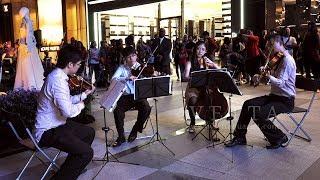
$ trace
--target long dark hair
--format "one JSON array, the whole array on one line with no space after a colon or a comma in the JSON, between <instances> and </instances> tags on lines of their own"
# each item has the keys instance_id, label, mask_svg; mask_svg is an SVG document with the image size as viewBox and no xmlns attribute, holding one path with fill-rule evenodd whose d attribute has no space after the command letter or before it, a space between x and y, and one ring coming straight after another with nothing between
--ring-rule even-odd
<instances>
[{"instance_id":1,"label":"long dark hair","mask_svg":"<svg viewBox=\"0 0 320 180\"><path fill-rule=\"evenodd\" d=\"M195 70L196 70L200 69L200 65L197 59L197 50L200 45L205 45L205 42L203 41L198 41L195 46L193 50L193 52L191 60L191 67L192 71ZM207 56L208 58L210 57L208 56Z\"/></svg>"}]
</instances>

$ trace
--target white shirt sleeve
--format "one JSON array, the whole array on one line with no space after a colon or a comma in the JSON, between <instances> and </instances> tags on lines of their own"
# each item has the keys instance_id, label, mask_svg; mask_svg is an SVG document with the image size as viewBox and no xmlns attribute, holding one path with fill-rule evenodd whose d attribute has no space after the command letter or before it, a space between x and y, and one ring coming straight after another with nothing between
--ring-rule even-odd
<instances>
[{"instance_id":1,"label":"white shirt sleeve","mask_svg":"<svg viewBox=\"0 0 320 180\"><path fill-rule=\"evenodd\" d=\"M270 83L280 88L283 88L286 82L287 81L288 81L291 70L292 72L290 65L288 64L286 59L283 59L284 63L280 65L283 67L278 67L279 71L275 74L277 74L277 77L273 76L274 75L269 75Z\"/></svg>"},{"instance_id":2,"label":"white shirt sleeve","mask_svg":"<svg viewBox=\"0 0 320 180\"><path fill-rule=\"evenodd\" d=\"M70 91L67 82L59 81L61 82L56 82L52 87L53 93L54 103L58 108L64 117L70 118L78 115L84 107L84 103L81 101L82 102L76 101L80 99L80 97L81 96L72 98L70 95ZM73 103L73 101L75 102L77 103Z\"/></svg>"},{"instance_id":3,"label":"white shirt sleeve","mask_svg":"<svg viewBox=\"0 0 320 180\"><path fill-rule=\"evenodd\" d=\"M296 45L297 43L296 38L291 36L290 39L291 37L291 45Z\"/></svg>"},{"instance_id":4,"label":"white shirt sleeve","mask_svg":"<svg viewBox=\"0 0 320 180\"><path fill-rule=\"evenodd\" d=\"M125 76L124 72L124 68L125 67L122 66L118 67L118 68L114 74L112 78L112 80L115 79L119 81L126 81L128 77L126 76Z\"/></svg>"},{"instance_id":5,"label":"white shirt sleeve","mask_svg":"<svg viewBox=\"0 0 320 180\"><path fill-rule=\"evenodd\" d=\"M84 100L88 97L87 96L83 91L83 93L76 95L71 96L71 100L73 104L79 103L79 102Z\"/></svg>"}]
</instances>

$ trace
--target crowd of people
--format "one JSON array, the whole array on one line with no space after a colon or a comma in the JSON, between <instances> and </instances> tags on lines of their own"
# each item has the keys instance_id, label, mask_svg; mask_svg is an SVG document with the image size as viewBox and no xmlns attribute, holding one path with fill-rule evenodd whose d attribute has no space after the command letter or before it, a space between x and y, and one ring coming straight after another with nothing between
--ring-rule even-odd
<instances>
[{"instance_id":1,"label":"crowd of people","mask_svg":"<svg viewBox=\"0 0 320 180\"><path fill-rule=\"evenodd\" d=\"M219 62L220 66L229 70L234 73L234 78L240 83L248 83L253 86L252 77L259 72L259 67L264 65L273 53L273 49L270 43L270 39L276 35L281 36L281 40L286 49L295 60L298 67L297 72L304 75L308 78L312 77L319 78L320 57L319 54L320 43L319 38L319 34L315 23L310 22L304 36L303 37L303 32L297 32L293 36L289 27L278 28L274 30L263 30L261 35L255 35L251 30L241 29L236 38L225 37L221 42L215 41L213 37L208 37L208 33L204 32L201 39L205 41L207 50L206 56L215 61ZM176 67L176 73L179 79L183 81L187 81L186 76L188 76L186 68L190 63L195 45L200 40L196 38L190 35L184 35L183 39L177 38L173 45L173 57ZM217 56L213 56L216 52Z\"/></svg>"},{"instance_id":2,"label":"crowd of people","mask_svg":"<svg viewBox=\"0 0 320 180\"><path fill-rule=\"evenodd\" d=\"M127 140L129 143L135 141L138 132L142 132L143 126L150 114L151 108L147 99L134 100L133 93L133 83L138 77L131 72L137 63L142 64L146 63L152 65L157 75L171 75L171 60L173 59L178 80L189 81L191 72L206 69L216 69L225 68L232 72L232 76L240 82L245 81L251 85L255 85L254 78L255 74L259 74L263 65L276 53L283 53L282 60L275 69L265 74L271 85L271 90L269 95L258 97L245 101L235 131L234 138L225 146L229 147L246 144L247 127L251 119L255 121L269 142L268 148L278 148L289 140L286 135L269 121L267 116L270 109L275 108L275 114L291 111L294 106L295 94L295 82L296 72L303 74L308 78L312 77L311 72L314 78L320 78L320 57L319 53L320 43L318 31L315 23L310 22L307 31L303 38L298 32L296 37L292 36L289 27L273 30L264 30L261 36L257 36L250 30L240 30L239 34L234 38L225 37L221 43L217 42L214 37L210 37L208 31L202 32L201 37L184 35L182 39L178 38L173 41L165 36L165 29L161 28L155 38L144 42L142 36L135 45L134 35L129 35L123 44L122 39L100 42L99 50L95 41L90 42L88 51L81 41L71 38L70 43L62 42L57 58L56 68L52 69L52 63L47 52L43 61L46 79L38 88L39 92L37 113L35 127L35 137L40 146L54 147L68 153L68 156L58 172L54 175L53 179L77 179L94 155L91 146L96 132L92 128L70 120L79 115L85 107L84 100L94 92L96 86L105 86L113 80L124 81L126 86L125 92L121 96L113 113L118 134L118 139L111 145L115 147L119 146L126 141L123 127L124 123L125 112L133 108L138 110L137 120ZM211 95L214 90L206 87L192 87L188 84L185 97L191 121L188 132L195 133L195 112L192 108L199 105L199 100L207 95ZM90 89L71 95L68 82L69 75L79 74L90 81L95 77L95 82L91 82L94 86ZM1 56L19 57L11 44L7 43L4 48L0 48ZM38 56L34 49L30 49L30 42L20 40L20 47L23 41L25 50L32 51ZM251 106L262 106L255 119L254 112L249 110Z\"/></svg>"}]
</instances>

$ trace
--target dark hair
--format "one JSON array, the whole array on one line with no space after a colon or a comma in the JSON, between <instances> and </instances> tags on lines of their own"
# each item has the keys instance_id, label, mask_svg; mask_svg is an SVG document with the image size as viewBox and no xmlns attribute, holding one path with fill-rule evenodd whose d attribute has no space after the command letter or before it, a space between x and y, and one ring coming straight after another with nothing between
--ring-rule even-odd
<instances>
[{"instance_id":1,"label":"dark hair","mask_svg":"<svg viewBox=\"0 0 320 180\"><path fill-rule=\"evenodd\" d=\"M123 57L126 57L134 53L136 53L136 51L134 47L130 46L129 46L125 48L124 47L122 54L123 52Z\"/></svg>"},{"instance_id":2,"label":"dark hair","mask_svg":"<svg viewBox=\"0 0 320 180\"><path fill-rule=\"evenodd\" d=\"M224 41L223 39L224 43L225 44L229 45L231 42L230 38L228 37L224 37Z\"/></svg>"},{"instance_id":3,"label":"dark hair","mask_svg":"<svg viewBox=\"0 0 320 180\"><path fill-rule=\"evenodd\" d=\"M195 45L195 49L198 49L196 48L202 44L205 44L205 41L199 40Z\"/></svg>"},{"instance_id":4,"label":"dark hair","mask_svg":"<svg viewBox=\"0 0 320 180\"><path fill-rule=\"evenodd\" d=\"M84 60L81 57L81 51L75 47L69 44L60 49L59 54L58 52L58 57L56 67L63 69L64 68L70 63L74 63L74 64L78 62Z\"/></svg>"},{"instance_id":5,"label":"dark hair","mask_svg":"<svg viewBox=\"0 0 320 180\"><path fill-rule=\"evenodd\" d=\"M205 42L201 40L199 40L195 45L193 49L192 60L193 61L197 59L197 48L201 45L203 45L201 44L205 45Z\"/></svg>"},{"instance_id":6,"label":"dark hair","mask_svg":"<svg viewBox=\"0 0 320 180\"><path fill-rule=\"evenodd\" d=\"M204 31L202 34L203 37L208 36L209 36L209 32L208 31Z\"/></svg>"},{"instance_id":7,"label":"dark hair","mask_svg":"<svg viewBox=\"0 0 320 180\"><path fill-rule=\"evenodd\" d=\"M94 41L93 40L90 44L90 48L95 48L96 46L96 42Z\"/></svg>"}]
</instances>

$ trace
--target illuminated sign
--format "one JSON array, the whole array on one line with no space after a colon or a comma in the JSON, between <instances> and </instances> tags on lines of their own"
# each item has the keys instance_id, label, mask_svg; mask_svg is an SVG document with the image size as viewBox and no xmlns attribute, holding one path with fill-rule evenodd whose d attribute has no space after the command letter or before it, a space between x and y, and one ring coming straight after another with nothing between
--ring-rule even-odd
<instances>
[{"instance_id":1,"label":"illuminated sign","mask_svg":"<svg viewBox=\"0 0 320 180\"><path fill-rule=\"evenodd\" d=\"M41 53L42 52L47 51L56 51L60 50L60 46L56 45L58 46L44 46L40 48Z\"/></svg>"},{"instance_id":2,"label":"illuminated sign","mask_svg":"<svg viewBox=\"0 0 320 180\"><path fill-rule=\"evenodd\" d=\"M44 45L55 44L59 44L61 40L63 37L63 30L62 5L61 0L37 0L38 8L39 25L39 29L41 29L42 33L42 42Z\"/></svg>"},{"instance_id":3,"label":"illuminated sign","mask_svg":"<svg viewBox=\"0 0 320 180\"><path fill-rule=\"evenodd\" d=\"M4 5L3 7L3 11L6 12L10 11L8 9L8 5Z\"/></svg>"},{"instance_id":4,"label":"illuminated sign","mask_svg":"<svg viewBox=\"0 0 320 180\"><path fill-rule=\"evenodd\" d=\"M1 7L1 11L5 13L7 13L11 11L10 4L2 4Z\"/></svg>"}]
</instances>

